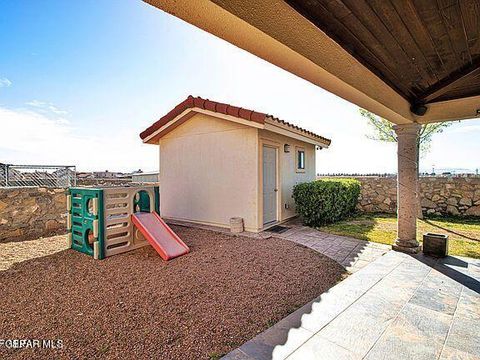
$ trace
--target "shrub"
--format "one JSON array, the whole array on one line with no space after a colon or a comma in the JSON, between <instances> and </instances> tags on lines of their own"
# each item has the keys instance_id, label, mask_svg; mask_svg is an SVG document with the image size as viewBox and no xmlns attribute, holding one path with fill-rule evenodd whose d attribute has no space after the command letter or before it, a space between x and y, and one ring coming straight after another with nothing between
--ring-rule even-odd
<instances>
[{"instance_id":1,"label":"shrub","mask_svg":"<svg viewBox=\"0 0 480 360\"><path fill-rule=\"evenodd\" d=\"M338 221L343 219L354 213L360 192L360 182L354 179L323 179L306 183L302 183L294 186L293 195L296 205L297 212L302 216L304 224L310 226L320 226Z\"/></svg>"}]
</instances>

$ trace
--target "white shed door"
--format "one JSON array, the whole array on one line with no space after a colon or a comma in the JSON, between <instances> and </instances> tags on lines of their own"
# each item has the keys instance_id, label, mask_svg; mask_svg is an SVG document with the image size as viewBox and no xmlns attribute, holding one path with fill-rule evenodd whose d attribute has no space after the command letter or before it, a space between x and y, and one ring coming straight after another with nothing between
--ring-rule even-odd
<instances>
[{"instance_id":1,"label":"white shed door","mask_svg":"<svg viewBox=\"0 0 480 360\"><path fill-rule=\"evenodd\" d=\"M263 146L263 225L277 221L277 173L277 168L276 149L268 146Z\"/></svg>"}]
</instances>

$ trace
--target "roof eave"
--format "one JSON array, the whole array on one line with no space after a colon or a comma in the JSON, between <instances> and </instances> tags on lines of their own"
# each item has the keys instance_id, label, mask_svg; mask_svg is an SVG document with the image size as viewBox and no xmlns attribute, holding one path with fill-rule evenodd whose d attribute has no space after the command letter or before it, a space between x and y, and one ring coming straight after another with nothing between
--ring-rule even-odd
<instances>
[{"instance_id":1,"label":"roof eave","mask_svg":"<svg viewBox=\"0 0 480 360\"><path fill-rule=\"evenodd\" d=\"M289 137L295 138L302 141L318 146L322 148L327 148L331 145L331 140L320 136L313 133L300 128L286 122L282 122L275 120L271 117L267 117L265 121L265 130L271 131Z\"/></svg>"},{"instance_id":2,"label":"roof eave","mask_svg":"<svg viewBox=\"0 0 480 360\"><path fill-rule=\"evenodd\" d=\"M247 126L252 127L263 129L264 128L264 124L254 121L247 120L233 116L208 110L201 108L195 107L185 109L182 113L178 115L173 119L158 129L150 133L149 135L142 139L143 143L150 144L158 144L158 140L172 130L183 123L190 118L196 114L199 113L205 114L214 117L242 124Z\"/></svg>"}]
</instances>

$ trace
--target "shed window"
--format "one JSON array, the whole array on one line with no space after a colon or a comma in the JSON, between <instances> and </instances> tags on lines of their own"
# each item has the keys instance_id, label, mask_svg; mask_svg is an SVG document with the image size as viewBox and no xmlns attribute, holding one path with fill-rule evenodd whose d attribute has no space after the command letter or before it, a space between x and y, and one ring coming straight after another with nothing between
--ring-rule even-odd
<instances>
[{"instance_id":1,"label":"shed window","mask_svg":"<svg viewBox=\"0 0 480 360\"><path fill-rule=\"evenodd\" d=\"M305 151L303 150L297 150L297 170L305 170Z\"/></svg>"}]
</instances>

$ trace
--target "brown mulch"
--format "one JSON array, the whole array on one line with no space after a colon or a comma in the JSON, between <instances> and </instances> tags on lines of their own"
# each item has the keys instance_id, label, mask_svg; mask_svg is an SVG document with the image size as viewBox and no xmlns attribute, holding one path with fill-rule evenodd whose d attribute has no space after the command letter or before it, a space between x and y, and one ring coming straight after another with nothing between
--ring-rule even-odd
<instances>
[{"instance_id":1,"label":"brown mulch","mask_svg":"<svg viewBox=\"0 0 480 360\"><path fill-rule=\"evenodd\" d=\"M18 263L0 273L0 339L62 339L62 349L34 349L8 350L0 345L0 358L71 358L90 359L94 358L123 359L202 359L215 358L232 350L322 293L342 279L345 273L343 268L332 260L300 245L280 239L256 239L226 235L205 230L173 226L174 231L190 246L192 253L165 263L151 247L97 261L83 254L70 250L64 250L51 255Z\"/></svg>"}]
</instances>

